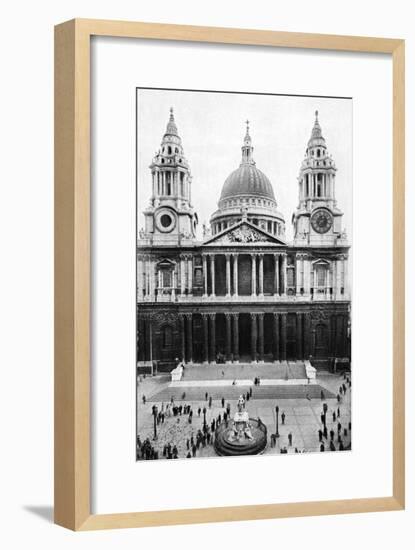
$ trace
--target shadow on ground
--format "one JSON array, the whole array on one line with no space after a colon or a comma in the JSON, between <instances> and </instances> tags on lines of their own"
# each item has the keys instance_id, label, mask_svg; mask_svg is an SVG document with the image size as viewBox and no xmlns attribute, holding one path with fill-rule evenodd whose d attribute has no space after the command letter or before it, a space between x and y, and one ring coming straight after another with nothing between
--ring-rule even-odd
<instances>
[{"instance_id":1,"label":"shadow on ground","mask_svg":"<svg viewBox=\"0 0 415 550\"><path fill-rule=\"evenodd\" d=\"M53 523L53 518L54 514L53 513L54 511L52 506L38 506L26 505L28 506L24 506L24 509L29 512L48 522L49 523Z\"/></svg>"}]
</instances>

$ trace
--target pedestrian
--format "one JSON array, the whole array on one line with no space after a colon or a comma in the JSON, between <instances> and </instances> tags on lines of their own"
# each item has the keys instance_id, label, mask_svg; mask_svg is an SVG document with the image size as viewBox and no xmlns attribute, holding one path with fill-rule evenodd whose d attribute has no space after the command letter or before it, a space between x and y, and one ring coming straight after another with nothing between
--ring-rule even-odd
<instances>
[{"instance_id":1,"label":"pedestrian","mask_svg":"<svg viewBox=\"0 0 415 550\"><path fill-rule=\"evenodd\" d=\"M343 393L343 389L341 385L339 388L339 392L341 396Z\"/></svg>"},{"instance_id":2,"label":"pedestrian","mask_svg":"<svg viewBox=\"0 0 415 550\"><path fill-rule=\"evenodd\" d=\"M253 390L252 389L252 385L249 390L249 394L251 398L252 396Z\"/></svg>"},{"instance_id":3,"label":"pedestrian","mask_svg":"<svg viewBox=\"0 0 415 550\"><path fill-rule=\"evenodd\" d=\"M351 421L350 423L349 421L348 426L349 431L351 431Z\"/></svg>"},{"instance_id":4,"label":"pedestrian","mask_svg":"<svg viewBox=\"0 0 415 550\"><path fill-rule=\"evenodd\" d=\"M192 447L192 456L195 457L196 455L196 447L195 443Z\"/></svg>"},{"instance_id":5,"label":"pedestrian","mask_svg":"<svg viewBox=\"0 0 415 550\"><path fill-rule=\"evenodd\" d=\"M212 398L210 395L209 400L209 408L211 408L212 404Z\"/></svg>"},{"instance_id":6,"label":"pedestrian","mask_svg":"<svg viewBox=\"0 0 415 550\"><path fill-rule=\"evenodd\" d=\"M318 430L319 442L322 442L323 434L322 430L320 429Z\"/></svg>"},{"instance_id":7,"label":"pedestrian","mask_svg":"<svg viewBox=\"0 0 415 550\"><path fill-rule=\"evenodd\" d=\"M339 394L339 392L336 397L337 398L337 402L340 403L341 398Z\"/></svg>"},{"instance_id":8,"label":"pedestrian","mask_svg":"<svg viewBox=\"0 0 415 550\"><path fill-rule=\"evenodd\" d=\"M323 435L326 440L328 437L328 432L327 427L325 424L323 430Z\"/></svg>"},{"instance_id":9,"label":"pedestrian","mask_svg":"<svg viewBox=\"0 0 415 550\"><path fill-rule=\"evenodd\" d=\"M222 378L223 378L225 374L223 370L222 371Z\"/></svg>"},{"instance_id":10,"label":"pedestrian","mask_svg":"<svg viewBox=\"0 0 415 550\"><path fill-rule=\"evenodd\" d=\"M324 426L325 422L325 417L324 413L321 413L320 417L321 421L321 422Z\"/></svg>"},{"instance_id":11,"label":"pedestrian","mask_svg":"<svg viewBox=\"0 0 415 550\"><path fill-rule=\"evenodd\" d=\"M330 444L330 451L335 451L336 449L333 441L331 439Z\"/></svg>"},{"instance_id":12,"label":"pedestrian","mask_svg":"<svg viewBox=\"0 0 415 550\"><path fill-rule=\"evenodd\" d=\"M208 399L208 392L206 392L205 395L205 401L209 400Z\"/></svg>"},{"instance_id":13,"label":"pedestrian","mask_svg":"<svg viewBox=\"0 0 415 550\"><path fill-rule=\"evenodd\" d=\"M283 425L285 425L285 420L286 416L284 410L281 415L282 426Z\"/></svg>"},{"instance_id":14,"label":"pedestrian","mask_svg":"<svg viewBox=\"0 0 415 550\"><path fill-rule=\"evenodd\" d=\"M321 400L324 400L325 398L325 394L322 388L320 395L321 396Z\"/></svg>"},{"instance_id":15,"label":"pedestrian","mask_svg":"<svg viewBox=\"0 0 415 550\"><path fill-rule=\"evenodd\" d=\"M197 413L198 411L198 416L200 417L201 412L201 408L199 406Z\"/></svg>"},{"instance_id":16,"label":"pedestrian","mask_svg":"<svg viewBox=\"0 0 415 550\"><path fill-rule=\"evenodd\" d=\"M222 397L221 402L222 407L223 409L225 405L225 401L224 397Z\"/></svg>"},{"instance_id":17,"label":"pedestrian","mask_svg":"<svg viewBox=\"0 0 415 550\"><path fill-rule=\"evenodd\" d=\"M291 431L288 435L288 440L289 446L292 446L292 435Z\"/></svg>"},{"instance_id":18,"label":"pedestrian","mask_svg":"<svg viewBox=\"0 0 415 550\"><path fill-rule=\"evenodd\" d=\"M227 403L226 409L228 416L230 416L231 408L231 407L230 403Z\"/></svg>"},{"instance_id":19,"label":"pedestrian","mask_svg":"<svg viewBox=\"0 0 415 550\"><path fill-rule=\"evenodd\" d=\"M325 448L324 443L321 443L320 448L320 452L324 452L325 450Z\"/></svg>"},{"instance_id":20,"label":"pedestrian","mask_svg":"<svg viewBox=\"0 0 415 550\"><path fill-rule=\"evenodd\" d=\"M335 433L333 429L331 429L330 432L330 440L333 441L334 439L334 437Z\"/></svg>"},{"instance_id":21,"label":"pedestrian","mask_svg":"<svg viewBox=\"0 0 415 550\"><path fill-rule=\"evenodd\" d=\"M142 401L145 406L146 403L146 397L144 394L142 397Z\"/></svg>"},{"instance_id":22,"label":"pedestrian","mask_svg":"<svg viewBox=\"0 0 415 550\"><path fill-rule=\"evenodd\" d=\"M339 434L341 431L341 427L342 427L340 422L338 422L337 426L337 430Z\"/></svg>"},{"instance_id":23,"label":"pedestrian","mask_svg":"<svg viewBox=\"0 0 415 550\"><path fill-rule=\"evenodd\" d=\"M344 383L342 384L343 392L345 395L346 393L346 385Z\"/></svg>"},{"instance_id":24,"label":"pedestrian","mask_svg":"<svg viewBox=\"0 0 415 550\"><path fill-rule=\"evenodd\" d=\"M337 418L341 417L340 416L340 409L338 406L337 411Z\"/></svg>"},{"instance_id":25,"label":"pedestrian","mask_svg":"<svg viewBox=\"0 0 415 550\"><path fill-rule=\"evenodd\" d=\"M182 400L184 400L186 396L186 392L183 392L182 395Z\"/></svg>"},{"instance_id":26,"label":"pedestrian","mask_svg":"<svg viewBox=\"0 0 415 550\"><path fill-rule=\"evenodd\" d=\"M344 428L343 435L346 437L348 435L348 431L347 428Z\"/></svg>"}]
</instances>

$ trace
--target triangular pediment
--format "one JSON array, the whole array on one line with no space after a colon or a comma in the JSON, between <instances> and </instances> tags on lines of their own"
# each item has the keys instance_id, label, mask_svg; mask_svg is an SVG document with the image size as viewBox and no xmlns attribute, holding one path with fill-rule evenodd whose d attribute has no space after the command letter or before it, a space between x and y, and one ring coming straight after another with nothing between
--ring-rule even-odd
<instances>
[{"instance_id":1,"label":"triangular pediment","mask_svg":"<svg viewBox=\"0 0 415 550\"><path fill-rule=\"evenodd\" d=\"M273 244L286 246L286 243L282 240L253 224L247 221L242 221L237 224L226 229L216 235L208 238L203 244L206 245L238 245Z\"/></svg>"}]
</instances>

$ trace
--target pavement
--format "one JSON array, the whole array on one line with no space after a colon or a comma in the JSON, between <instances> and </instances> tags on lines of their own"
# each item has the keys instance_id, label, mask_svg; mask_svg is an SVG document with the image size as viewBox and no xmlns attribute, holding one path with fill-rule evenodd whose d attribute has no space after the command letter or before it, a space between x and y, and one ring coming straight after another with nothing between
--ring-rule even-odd
<instances>
[{"instance_id":1,"label":"pavement","mask_svg":"<svg viewBox=\"0 0 415 550\"><path fill-rule=\"evenodd\" d=\"M323 407L323 403L327 403L328 409L326 418L328 433L332 428L335 433L335 445L337 450L337 422L341 422L343 443L346 447L351 444L351 434L348 429L347 437L343 435L343 430L351 420L351 390L348 388L339 405L336 398L339 386L344 382L343 375L323 374L318 376L317 385L303 386L254 386L252 398L245 404L251 418L261 418L268 430L268 444L263 454L280 454L281 449L287 448L288 454L295 452L295 447L300 452L320 452L318 430L323 428L320 417ZM231 417L236 410L236 403L243 387L227 387L187 388L183 398L183 388L169 388L170 377L165 375L145 378L138 381L137 392L137 431L142 441L148 436L158 451L161 458L163 446L169 442L178 447L179 458L185 458L187 453L186 440L203 427L203 413L198 417L197 410L207 407L206 420L208 424L225 410L221 407L221 398L225 397L225 405L231 403ZM151 407L156 404L160 410L170 402L172 391L177 392L172 395L177 405L184 404L192 405L193 413L192 423L189 424L187 415L166 417L165 422L157 426L157 440L153 441L154 423ZM279 405L278 430L280 434L275 447L270 446L270 434L276 432L276 412L274 408ZM196 457L217 457L212 445L198 449ZM212 397L212 405L210 409L205 398L206 390ZM304 391L314 392L308 400L305 396ZM288 443L288 433L292 433L292 447ZM325 451L329 451L329 440L323 440L325 444ZM323 401L320 395L321 387L326 394ZM282 426L281 413L285 413L285 422ZM336 419L333 423L332 412L336 412ZM338 406L340 410L340 416L337 420ZM142 395L146 395L145 404ZM226 393L230 389L232 393Z\"/></svg>"}]
</instances>

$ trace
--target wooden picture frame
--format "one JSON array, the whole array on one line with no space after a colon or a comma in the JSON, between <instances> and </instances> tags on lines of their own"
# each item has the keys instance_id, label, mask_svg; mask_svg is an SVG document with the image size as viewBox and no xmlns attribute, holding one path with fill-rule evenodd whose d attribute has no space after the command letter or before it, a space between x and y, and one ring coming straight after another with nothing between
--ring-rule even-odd
<instances>
[{"instance_id":1,"label":"wooden picture frame","mask_svg":"<svg viewBox=\"0 0 415 550\"><path fill-rule=\"evenodd\" d=\"M56 26L55 31L55 523L74 530L87 530L183 524L396 510L403 510L405 501L404 392L404 177L405 155L404 126L404 41L395 39L326 35L114 21L76 19ZM104 36L204 42L391 54L393 61L393 404L393 494L375 498L190 509L99 515L92 515L90 505L91 480L90 465L90 130L90 46L91 36Z\"/></svg>"}]
</instances>

